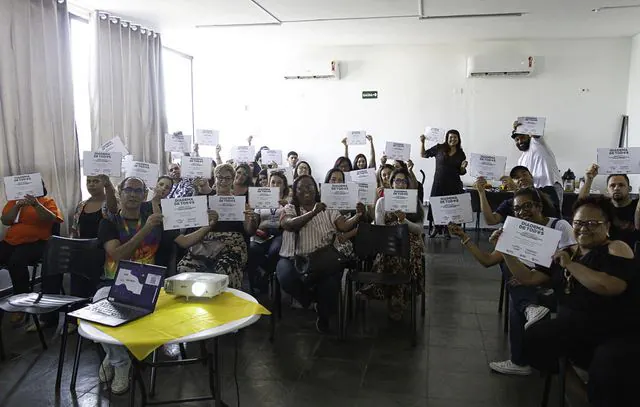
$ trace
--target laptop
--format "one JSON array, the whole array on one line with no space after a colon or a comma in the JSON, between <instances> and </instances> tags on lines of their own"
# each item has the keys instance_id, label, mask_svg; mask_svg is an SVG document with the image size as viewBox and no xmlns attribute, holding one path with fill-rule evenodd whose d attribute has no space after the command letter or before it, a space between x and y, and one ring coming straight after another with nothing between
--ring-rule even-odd
<instances>
[{"instance_id":1,"label":"laptop","mask_svg":"<svg viewBox=\"0 0 640 407\"><path fill-rule=\"evenodd\" d=\"M70 316L112 327L116 327L135 320L152 313L154 311L166 271L165 267L128 261L120 261L117 270L114 282L106 298L70 313Z\"/></svg>"}]
</instances>

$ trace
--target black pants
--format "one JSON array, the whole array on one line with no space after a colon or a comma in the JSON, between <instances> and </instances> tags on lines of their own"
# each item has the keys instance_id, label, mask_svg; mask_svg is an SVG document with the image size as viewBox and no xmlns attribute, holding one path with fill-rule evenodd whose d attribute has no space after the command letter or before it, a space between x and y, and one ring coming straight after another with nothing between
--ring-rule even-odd
<instances>
[{"instance_id":1,"label":"black pants","mask_svg":"<svg viewBox=\"0 0 640 407\"><path fill-rule=\"evenodd\" d=\"M566 357L578 366L587 369L589 373L588 393L591 404L598 407L618 407L637 405L637 388L640 383L640 371L637 367L640 363L640 334L635 332L631 333L620 332L626 327L603 322L596 322L584 315L560 310L557 319L541 321L531 326L525 333L525 355L532 366L543 372L558 372L558 357Z\"/></svg>"},{"instance_id":2,"label":"black pants","mask_svg":"<svg viewBox=\"0 0 640 407\"><path fill-rule=\"evenodd\" d=\"M36 242L17 245L11 245L4 241L0 241L0 265L4 266L8 269L12 281L13 293L16 294L26 293L30 291L29 276L28 265L32 265L42 258L45 249L46 241L42 240Z\"/></svg>"}]
</instances>

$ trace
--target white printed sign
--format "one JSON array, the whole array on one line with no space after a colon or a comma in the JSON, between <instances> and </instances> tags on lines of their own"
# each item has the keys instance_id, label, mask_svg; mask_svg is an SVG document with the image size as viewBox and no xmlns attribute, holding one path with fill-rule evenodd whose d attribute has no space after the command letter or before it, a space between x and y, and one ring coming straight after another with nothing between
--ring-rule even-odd
<instances>
[{"instance_id":1,"label":"white printed sign","mask_svg":"<svg viewBox=\"0 0 640 407\"><path fill-rule=\"evenodd\" d=\"M417 213L417 190L413 189L384 189L384 207L385 211L390 212L400 211L406 213Z\"/></svg>"},{"instance_id":2,"label":"white printed sign","mask_svg":"<svg viewBox=\"0 0 640 407\"><path fill-rule=\"evenodd\" d=\"M347 134L347 144L350 145L366 145L367 141L366 136L366 131L362 130L358 130L360 131L349 131Z\"/></svg>"},{"instance_id":3,"label":"white printed sign","mask_svg":"<svg viewBox=\"0 0 640 407\"><path fill-rule=\"evenodd\" d=\"M521 134L526 134L536 136L543 136L544 134L546 119L545 117L518 117L517 121L522 124L517 128L516 133Z\"/></svg>"},{"instance_id":4,"label":"white printed sign","mask_svg":"<svg viewBox=\"0 0 640 407\"><path fill-rule=\"evenodd\" d=\"M357 188L358 192L358 199L357 201L362 203L366 205L373 205L376 203L377 193L377 183L356 183Z\"/></svg>"},{"instance_id":5,"label":"white printed sign","mask_svg":"<svg viewBox=\"0 0 640 407\"><path fill-rule=\"evenodd\" d=\"M446 225L452 222L458 224L473 222L473 215L471 203L471 196L468 192L464 194L447 196L430 197L430 202L431 208L433 215L435 225Z\"/></svg>"},{"instance_id":6,"label":"white printed sign","mask_svg":"<svg viewBox=\"0 0 640 407\"><path fill-rule=\"evenodd\" d=\"M186 153L190 152L191 136L188 135L168 133L165 136L164 151L167 152L182 153Z\"/></svg>"},{"instance_id":7,"label":"white printed sign","mask_svg":"<svg viewBox=\"0 0 640 407\"><path fill-rule=\"evenodd\" d=\"M262 153L262 157L261 159L262 163L267 165L272 163L274 162L278 165L282 165L283 162L282 157L282 150L263 150Z\"/></svg>"},{"instance_id":8,"label":"white printed sign","mask_svg":"<svg viewBox=\"0 0 640 407\"><path fill-rule=\"evenodd\" d=\"M85 176L106 175L112 177L120 177L121 175L123 163L122 158L122 153L116 152L105 152L99 151L95 152L87 151L83 151L83 172Z\"/></svg>"},{"instance_id":9,"label":"white printed sign","mask_svg":"<svg viewBox=\"0 0 640 407\"><path fill-rule=\"evenodd\" d=\"M393 142L386 142L386 147L385 151L388 159L404 161L408 161L410 158L411 149L411 145L409 144Z\"/></svg>"},{"instance_id":10,"label":"white printed sign","mask_svg":"<svg viewBox=\"0 0 640 407\"><path fill-rule=\"evenodd\" d=\"M504 174L506 165L507 157L483 154L470 153L469 158L470 176L474 178L483 177L488 180L499 180Z\"/></svg>"},{"instance_id":11,"label":"white printed sign","mask_svg":"<svg viewBox=\"0 0 640 407\"><path fill-rule=\"evenodd\" d=\"M159 174L159 168L158 164L149 163L137 161L130 161L126 160L128 161L124 161L124 172L126 177L137 177L143 180L148 187L152 188L156 185Z\"/></svg>"},{"instance_id":12,"label":"white printed sign","mask_svg":"<svg viewBox=\"0 0 640 407\"><path fill-rule=\"evenodd\" d=\"M244 211L245 211L246 200L245 196L226 196L216 195L208 197L209 209L217 212L219 221L244 221L245 219Z\"/></svg>"},{"instance_id":13,"label":"white printed sign","mask_svg":"<svg viewBox=\"0 0 640 407\"><path fill-rule=\"evenodd\" d=\"M425 133L424 133L426 140L427 140L433 143L443 143L445 139L446 131L446 129L442 128L430 127L426 127L425 129Z\"/></svg>"},{"instance_id":14,"label":"white printed sign","mask_svg":"<svg viewBox=\"0 0 640 407\"><path fill-rule=\"evenodd\" d=\"M120 153L124 156L127 156L129 153L124 144L119 136L117 136L112 139L106 142L100 147L98 151L109 152L115 152Z\"/></svg>"},{"instance_id":15,"label":"white printed sign","mask_svg":"<svg viewBox=\"0 0 640 407\"><path fill-rule=\"evenodd\" d=\"M203 227L209 225L207 205L207 196L195 196L188 197L165 199L161 200L163 219L163 224L164 230L170 230L199 227Z\"/></svg>"},{"instance_id":16,"label":"white printed sign","mask_svg":"<svg viewBox=\"0 0 640 407\"><path fill-rule=\"evenodd\" d=\"M562 235L561 231L539 225L534 223L508 216L503 226L503 232L499 239L495 249L499 252L517 257L522 260L548 267L551 265L552 257L557 250L558 245Z\"/></svg>"},{"instance_id":17,"label":"white printed sign","mask_svg":"<svg viewBox=\"0 0 640 407\"><path fill-rule=\"evenodd\" d=\"M351 210L356 208L358 197L358 190L355 184L349 184L343 183L337 184L323 183L321 186L321 202L327 205L327 209L344 210Z\"/></svg>"},{"instance_id":18,"label":"white printed sign","mask_svg":"<svg viewBox=\"0 0 640 407\"><path fill-rule=\"evenodd\" d=\"M235 163L250 163L254 161L255 157L255 146L238 146L233 149L232 157Z\"/></svg>"},{"instance_id":19,"label":"white printed sign","mask_svg":"<svg viewBox=\"0 0 640 407\"><path fill-rule=\"evenodd\" d=\"M215 130L207 129L196 129L196 141L199 145L206 146L217 146L219 143L219 131Z\"/></svg>"},{"instance_id":20,"label":"white printed sign","mask_svg":"<svg viewBox=\"0 0 640 407\"><path fill-rule=\"evenodd\" d=\"M204 178L209 179L211 176L212 158L208 157L197 157L183 156L181 162L181 176L185 178Z\"/></svg>"},{"instance_id":21,"label":"white printed sign","mask_svg":"<svg viewBox=\"0 0 640 407\"><path fill-rule=\"evenodd\" d=\"M273 169L269 169L267 170L269 178L273 172L279 172L284 174L287 181L289 185L292 185L294 180L293 178L293 174L294 170L292 167L281 167Z\"/></svg>"},{"instance_id":22,"label":"white printed sign","mask_svg":"<svg viewBox=\"0 0 640 407\"><path fill-rule=\"evenodd\" d=\"M251 208L256 209L276 209L280 207L280 188L260 187L249 187L249 204Z\"/></svg>"},{"instance_id":23,"label":"white printed sign","mask_svg":"<svg viewBox=\"0 0 640 407\"><path fill-rule=\"evenodd\" d=\"M599 173L607 175L612 174L636 174L640 173L640 147L636 147L632 148L617 148L613 149L605 148L597 148L597 163L599 167Z\"/></svg>"},{"instance_id":24,"label":"white printed sign","mask_svg":"<svg viewBox=\"0 0 640 407\"><path fill-rule=\"evenodd\" d=\"M41 173L33 173L31 174L26 174L4 177L4 182L6 198L8 200L18 200L22 199L27 195L31 195L35 197L39 197L44 195L44 191L42 181Z\"/></svg>"},{"instance_id":25,"label":"white printed sign","mask_svg":"<svg viewBox=\"0 0 640 407\"><path fill-rule=\"evenodd\" d=\"M369 168L367 169L355 170L348 173L349 181L357 183L377 183L376 174L376 170L373 168Z\"/></svg>"}]
</instances>

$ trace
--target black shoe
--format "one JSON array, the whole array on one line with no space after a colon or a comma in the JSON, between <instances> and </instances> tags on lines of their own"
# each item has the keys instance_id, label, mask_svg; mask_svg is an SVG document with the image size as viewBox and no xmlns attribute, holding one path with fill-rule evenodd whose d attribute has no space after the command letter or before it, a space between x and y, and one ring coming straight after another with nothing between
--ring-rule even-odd
<instances>
[{"instance_id":1,"label":"black shoe","mask_svg":"<svg viewBox=\"0 0 640 407\"><path fill-rule=\"evenodd\" d=\"M433 228L430 233L429 236L429 238L434 238L436 237L438 233L438 229L437 227L433 227Z\"/></svg>"},{"instance_id":2,"label":"black shoe","mask_svg":"<svg viewBox=\"0 0 640 407\"><path fill-rule=\"evenodd\" d=\"M316 320L316 328L319 333L324 334L328 334L332 331L330 331L329 323L327 319L318 317Z\"/></svg>"}]
</instances>

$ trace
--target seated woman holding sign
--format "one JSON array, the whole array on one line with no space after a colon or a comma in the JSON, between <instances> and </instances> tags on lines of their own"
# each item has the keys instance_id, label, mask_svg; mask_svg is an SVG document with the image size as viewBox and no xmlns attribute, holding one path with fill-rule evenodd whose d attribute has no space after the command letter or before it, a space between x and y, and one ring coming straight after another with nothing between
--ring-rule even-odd
<instances>
[{"instance_id":1,"label":"seated woman holding sign","mask_svg":"<svg viewBox=\"0 0 640 407\"><path fill-rule=\"evenodd\" d=\"M420 204L416 199L416 212L408 214L400 211L392 212L385 211L385 200L389 197L382 197L376 202L375 213L375 225L390 225L407 224L409 231L410 254L407 268L403 258L378 255L374 262L374 270L380 273L389 273L394 274L409 273L417 280L418 294L420 294L423 286L424 275L422 265L422 254L424 250L424 242L422 238L424 211ZM388 300L389 310L389 317L394 320L401 320L403 312L407 307L405 300L407 296L405 292L408 287L400 286L383 286L375 284L371 284L363 287L357 294L361 299L371 299ZM405 169L395 169L391 175L390 184L393 189L408 189L410 178L409 172Z\"/></svg>"},{"instance_id":2,"label":"seated woman holding sign","mask_svg":"<svg viewBox=\"0 0 640 407\"><path fill-rule=\"evenodd\" d=\"M149 201L143 202L141 206L141 211L149 213L162 213L160 204L161 200L167 198L173 188L174 183L174 179L167 175L163 175L157 178L156 186L154 187L152 199ZM195 180L194 185L195 187Z\"/></svg>"},{"instance_id":3,"label":"seated woman holding sign","mask_svg":"<svg viewBox=\"0 0 640 407\"><path fill-rule=\"evenodd\" d=\"M326 209L326 205L320 202L320 195L317 184L311 176L302 175L293 182L293 196L291 204L285 206L281 222L283 230L282 245L276 271L282 289L296 299L303 307L308 308L313 301L317 303L316 310L318 317L316 323L317 330L322 333L329 332L329 319L336 310L343 268L342 260L353 253L350 243L340 244L336 238L336 233L351 230L360 218L364 210L363 205L358 205L358 213L347 220L336 210Z\"/></svg>"},{"instance_id":4,"label":"seated woman holding sign","mask_svg":"<svg viewBox=\"0 0 640 407\"><path fill-rule=\"evenodd\" d=\"M301 176L306 175L311 177L312 173L310 165L305 161L299 161L296 165L294 170L293 175L294 180Z\"/></svg>"},{"instance_id":5,"label":"seated woman holding sign","mask_svg":"<svg viewBox=\"0 0 640 407\"><path fill-rule=\"evenodd\" d=\"M63 219L54 199L47 196L47 189L42 181L43 194L39 196L27 195L22 199L8 201L3 209L1 220L3 225L8 226L4 238L0 243L0 264L5 265L10 275L14 294L28 293L30 289L28 265L36 262L42 258L47 240L51 237L54 223L62 223ZM24 317L24 313L13 313L10 320L12 324L19 324Z\"/></svg>"},{"instance_id":6,"label":"seated woman holding sign","mask_svg":"<svg viewBox=\"0 0 640 407\"><path fill-rule=\"evenodd\" d=\"M211 225L211 229L200 242L190 247L187 253L178 264L177 269L178 273L189 272L208 272L229 275L229 286L237 289L241 288L243 272L248 258L248 238L255 233L257 226L257 217L245 204L244 220L222 221L218 219L220 214L215 211L211 201L226 197L233 197L234 180L238 179L237 171L229 164L223 164L216 167L215 171L217 195L209 197L209 203L213 218Z\"/></svg>"},{"instance_id":7,"label":"seated woman holding sign","mask_svg":"<svg viewBox=\"0 0 640 407\"><path fill-rule=\"evenodd\" d=\"M247 164L238 164L235 169L233 187L233 195L238 196L248 196L248 188L253 186L253 171L252 167Z\"/></svg>"},{"instance_id":8,"label":"seated woman holding sign","mask_svg":"<svg viewBox=\"0 0 640 407\"><path fill-rule=\"evenodd\" d=\"M450 224L448 229L452 235L460 237L463 245L483 266L490 267L499 264L504 278L507 282L507 291L510 299L509 304L509 320L510 324L509 337L511 356L509 360L489 363L489 367L494 371L502 374L525 375L531 374L530 364L534 361L529 359L523 353L523 339L525 330L545 317L550 312L549 308L542 306L538 304L538 290L534 287L527 286L509 272L509 268L503 262L505 255L496 251L489 253L483 251L472 242L470 237L458 225ZM571 226L566 221L545 216L543 212L543 199L540 192L533 188L525 188L515 192L513 204L513 212L516 218L521 219L561 231L562 235L558 245L560 249L576 244ZM513 258L511 264L525 264L520 260ZM528 267L535 267L530 262Z\"/></svg>"},{"instance_id":9,"label":"seated woman holding sign","mask_svg":"<svg viewBox=\"0 0 640 407\"><path fill-rule=\"evenodd\" d=\"M284 206L288 204L287 197L289 193L289 187L284 173L276 171L270 175L268 187L273 188L279 188L279 195L280 199L279 206L275 208L263 209L256 209L255 211L259 216L259 224L255 235L252 239L249 246L248 262L246 270L253 287L258 289L262 292L266 292L268 283L267 279L263 277L267 276L274 272L279 258L279 254L282 242L282 230L280 226L280 219L284 210ZM265 276L259 275L259 267L265 271Z\"/></svg>"},{"instance_id":10,"label":"seated woman holding sign","mask_svg":"<svg viewBox=\"0 0 640 407\"><path fill-rule=\"evenodd\" d=\"M640 372L637 368L640 360L640 276L633 252L627 244L618 240L611 240L608 236L615 217L611 202L604 197L578 199L574 207L573 225L577 246L556 251L551 268L528 267L505 255L509 269L522 284L531 285L551 283L559 298L558 314L555 319L542 321L528 329L524 338L524 348L526 357L534 367L544 372L556 372L558 368L558 359L563 356L589 372L588 395L592 406L604 407L638 405L637 388L640 381Z\"/></svg>"},{"instance_id":11,"label":"seated woman holding sign","mask_svg":"<svg viewBox=\"0 0 640 407\"><path fill-rule=\"evenodd\" d=\"M372 168L376 168L375 151L372 135L366 135L366 139L370 144L370 158L368 163L365 154L357 154L353 161L353 170ZM349 147L347 138L343 138L342 142L345 148L344 157L349 158Z\"/></svg>"}]
</instances>

